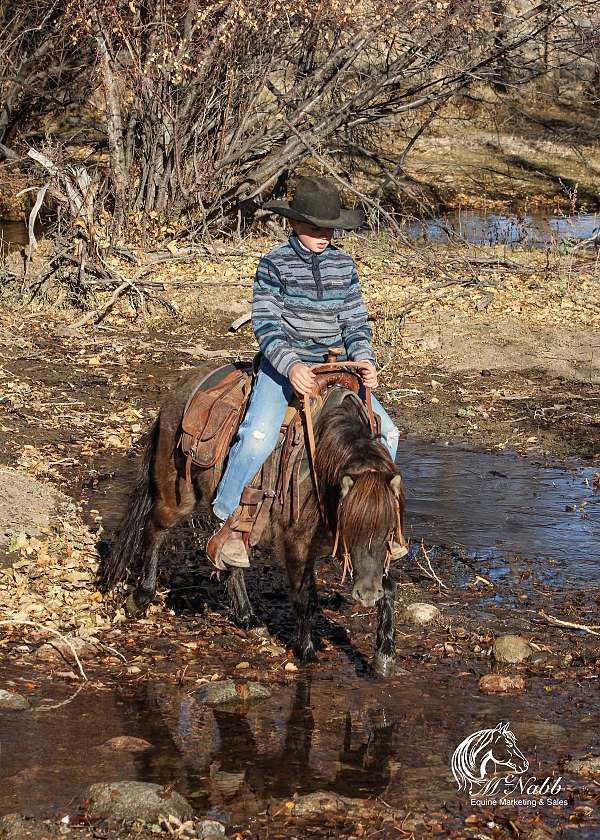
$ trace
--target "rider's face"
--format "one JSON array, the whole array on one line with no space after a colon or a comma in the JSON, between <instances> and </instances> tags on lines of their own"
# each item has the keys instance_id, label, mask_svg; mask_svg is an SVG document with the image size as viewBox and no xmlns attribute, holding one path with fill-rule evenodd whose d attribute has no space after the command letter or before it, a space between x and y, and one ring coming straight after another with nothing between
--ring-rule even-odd
<instances>
[{"instance_id":1,"label":"rider's face","mask_svg":"<svg viewBox=\"0 0 600 840\"><path fill-rule=\"evenodd\" d=\"M292 221L292 226L302 244L311 251L317 253L321 253L329 244L333 236L334 228L319 227L310 223L297 221Z\"/></svg>"}]
</instances>

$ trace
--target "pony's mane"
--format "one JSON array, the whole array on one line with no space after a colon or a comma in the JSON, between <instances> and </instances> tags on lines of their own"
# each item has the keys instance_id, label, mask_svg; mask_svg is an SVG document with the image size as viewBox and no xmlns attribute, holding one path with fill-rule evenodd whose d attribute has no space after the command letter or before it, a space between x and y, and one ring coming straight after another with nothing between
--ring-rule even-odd
<instances>
[{"instance_id":1,"label":"pony's mane","mask_svg":"<svg viewBox=\"0 0 600 840\"><path fill-rule=\"evenodd\" d=\"M329 521L334 522L341 480L344 475L351 475L354 483L342 506L339 524L340 531L348 544L369 544L379 530L389 532L396 522L396 500L389 483L397 473L388 450L378 437L372 434L368 424L353 399L346 399L333 409L324 412L315 426L316 452L316 468L320 485L328 489L327 497Z\"/></svg>"}]
</instances>

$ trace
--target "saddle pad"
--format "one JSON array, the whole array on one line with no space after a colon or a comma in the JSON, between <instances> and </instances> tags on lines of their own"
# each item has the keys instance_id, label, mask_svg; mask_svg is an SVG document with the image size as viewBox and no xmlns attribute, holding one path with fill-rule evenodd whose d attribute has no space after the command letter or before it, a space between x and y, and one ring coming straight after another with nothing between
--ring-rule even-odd
<instances>
[{"instance_id":1,"label":"saddle pad","mask_svg":"<svg viewBox=\"0 0 600 840\"><path fill-rule=\"evenodd\" d=\"M209 372L197 382L186 403L183 414L184 417L197 392L201 390L208 390L219 384L225 377L235 370L243 370L250 374L251 368L251 363L242 363L229 363L221 366Z\"/></svg>"}]
</instances>

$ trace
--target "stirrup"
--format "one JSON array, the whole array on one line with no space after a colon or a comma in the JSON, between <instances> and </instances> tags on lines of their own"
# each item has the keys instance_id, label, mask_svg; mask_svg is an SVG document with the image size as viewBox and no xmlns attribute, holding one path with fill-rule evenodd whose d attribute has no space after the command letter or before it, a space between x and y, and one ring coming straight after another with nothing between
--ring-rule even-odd
<instances>
[{"instance_id":1,"label":"stirrup","mask_svg":"<svg viewBox=\"0 0 600 840\"><path fill-rule=\"evenodd\" d=\"M206 553L208 558L214 567L220 571L226 571L235 568L250 568L250 562L248 556L248 551L247 534L236 530L233 525L238 518L234 513L228 517L225 521L213 534L209 539L206 546ZM238 542L238 536L245 550L245 557L240 553L239 558L232 557L228 559L222 549L230 539L234 538Z\"/></svg>"}]
</instances>

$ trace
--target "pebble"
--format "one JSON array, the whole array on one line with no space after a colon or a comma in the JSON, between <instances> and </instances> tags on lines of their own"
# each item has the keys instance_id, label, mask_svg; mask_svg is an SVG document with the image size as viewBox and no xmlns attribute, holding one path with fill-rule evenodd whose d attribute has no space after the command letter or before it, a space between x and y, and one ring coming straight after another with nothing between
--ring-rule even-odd
<instances>
[{"instance_id":1,"label":"pebble","mask_svg":"<svg viewBox=\"0 0 600 840\"><path fill-rule=\"evenodd\" d=\"M600 777L600 756L594 756L588 758L568 761L565 765L565 769L569 772L586 777Z\"/></svg>"},{"instance_id":2,"label":"pebble","mask_svg":"<svg viewBox=\"0 0 600 840\"><path fill-rule=\"evenodd\" d=\"M122 735L114 737L108 740L101 745L101 748L115 751L132 752L141 752L146 750L152 748L152 744L144 739L131 736Z\"/></svg>"},{"instance_id":3,"label":"pebble","mask_svg":"<svg viewBox=\"0 0 600 840\"><path fill-rule=\"evenodd\" d=\"M353 804L352 800L329 791L319 791L305 795L294 797L292 812L294 816L301 816L329 812L343 812L347 811L350 804Z\"/></svg>"},{"instance_id":4,"label":"pebble","mask_svg":"<svg viewBox=\"0 0 600 840\"><path fill-rule=\"evenodd\" d=\"M521 691L525 689L525 680L521 675L511 676L496 674L486 674L479 681L479 688L482 692L491 694L494 693L503 693L513 691Z\"/></svg>"},{"instance_id":5,"label":"pebble","mask_svg":"<svg viewBox=\"0 0 600 840\"><path fill-rule=\"evenodd\" d=\"M259 683L253 682L247 682L241 684L236 687L237 697L241 700L259 700L271 698L271 692L266 687Z\"/></svg>"},{"instance_id":6,"label":"pebble","mask_svg":"<svg viewBox=\"0 0 600 840\"><path fill-rule=\"evenodd\" d=\"M404 613L405 619L416 625L423 625L428 624L440 618L441 614L440 610L433 604L415 602L407 606Z\"/></svg>"},{"instance_id":7,"label":"pebble","mask_svg":"<svg viewBox=\"0 0 600 840\"><path fill-rule=\"evenodd\" d=\"M216 840L216 838L221 838L225 836L225 827L222 823L215 820L205 819L198 823L195 828L198 840Z\"/></svg>"},{"instance_id":8,"label":"pebble","mask_svg":"<svg viewBox=\"0 0 600 840\"><path fill-rule=\"evenodd\" d=\"M194 695L196 703L203 705L218 705L226 703L267 699L272 696L270 690L259 683L253 682L246 682L238 685L232 680L222 680L208 683L197 689Z\"/></svg>"},{"instance_id":9,"label":"pebble","mask_svg":"<svg viewBox=\"0 0 600 840\"><path fill-rule=\"evenodd\" d=\"M71 665L74 661L73 653L70 646L71 644L80 659L90 658L98 654L98 648L93 644L93 639L84 639L80 637L70 636L65 636L64 639L56 637L41 645L36 651L35 655L38 660L46 662L53 662L65 660Z\"/></svg>"},{"instance_id":10,"label":"pebble","mask_svg":"<svg viewBox=\"0 0 600 840\"><path fill-rule=\"evenodd\" d=\"M29 709L30 705L27 698L20 694L2 689L0 689L0 711L21 711Z\"/></svg>"},{"instance_id":11,"label":"pebble","mask_svg":"<svg viewBox=\"0 0 600 840\"><path fill-rule=\"evenodd\" d=\"M207 705L216 705L237 700L237 692L234 680L223 680L216 681L203 685L195 691L194 696L197 703Z\"/></svg>"},{"instance_id":12,"label":"pebble","mask_svg":"<svg viewBox=\"0 0 600 840\"><path fill-rule=\"evenodd\" d=\"M517 663L523 661L531 656L533 650L529 643L523 638L517 635L507 634L501 636L496 639L493 645L493 654L496 660L501 663Z\"/></svg>"},{"instance_id":13,"label":"pebble","mask_svg":"<svg viewBox=\"0 0 600 840\"><path fill-rule=\"evenodd\" d=\"M134 781L116 781L118 782L92 784L83 792L83 799L88 801L87 814L91 817L108 817L118 820L140 820L153 823L157 822L160 816L172 815L183 821L193 816L193 808L180 794L172 790L166 794L164 787L158 784Z\"/></svg>"}]
</instances>

